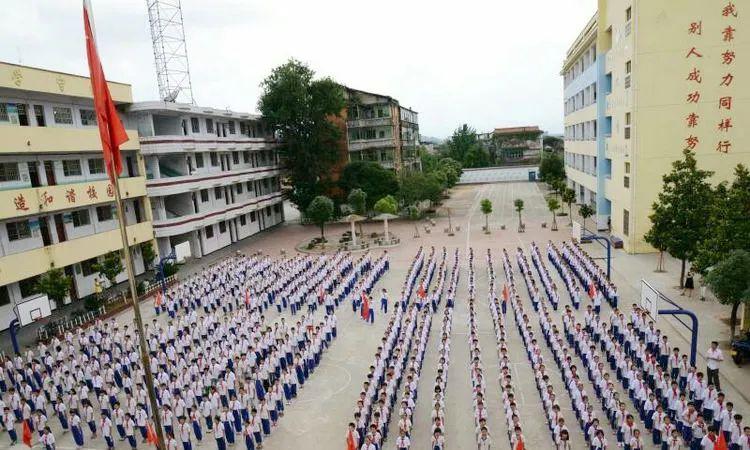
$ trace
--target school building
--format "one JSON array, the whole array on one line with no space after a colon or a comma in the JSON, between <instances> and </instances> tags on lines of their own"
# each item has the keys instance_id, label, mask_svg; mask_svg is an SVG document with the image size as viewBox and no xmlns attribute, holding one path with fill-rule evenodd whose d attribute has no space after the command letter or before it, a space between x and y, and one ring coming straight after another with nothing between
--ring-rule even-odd
<instances>
[{"instance_id":1,"label":"school building","mask_svg":"<svg viewBox=\"0 0 750 450\"><path fill-rule=\"evenodd\" d=\"M278 143L272 130L256 115L193 105L158 101L129 104L127 118L130 125L139 132L141 151L145 160L146 190L151 203L154 230L160 256L170 255L177 245L188 242L191 256L199 258L280 223L284 220L280 179L281 171L277 149Z\"/></svg>"},{"instance_id":2,"label":"school building","mask_svg":"<svg viewBox=\"0 0 750 450\"><path fill-rule=\"evenodd\" d=\"M750 141L746 127L750 122L750 98L746 82L750 82L750 30L746 17L750 16L750 5L735 1L673 0L599 0L597 11L568 50L561 73L564 83L565 163L570 186L576 191L578 202L595 206L597 227L601 230L611 227L612 235L622 239L626 250L633 253L654 251L642 238L650 227L651 207L662 187L662 176L671 170L672 162L682 157L683 149L688 148L696 152L699 167L715 172L712 183L732 179L734 167L739 163L750 164Z\"/></svg>"},{"instance_id":3,"label":"school building","mask_svg":"<svg viewBox=\"0 0 750 450\"><path fill-rule=\"evenodd\" d=\"M52 268L62 269L73 280L67 303L94 293L94 280L98 274L92 267L103 255L122 248L114 201L114 191L105 171L98 128L89 79L82 76L0 62L0 330L8 328L16 307L37 296L35 289L38 277ZM137 274L145 270L140 246L153 240L150 205L146 192L145 169L135 128L126 126L130 140L121 146L124 169L119 183L124 204L128 234ZM108 82L112 97L119 110L132 103L131 86L122 83ZM125 281L127 274L122 272L117 281ZM49 306L54 310L58 305L51 301Z\"/></svg>"}]
</instances>

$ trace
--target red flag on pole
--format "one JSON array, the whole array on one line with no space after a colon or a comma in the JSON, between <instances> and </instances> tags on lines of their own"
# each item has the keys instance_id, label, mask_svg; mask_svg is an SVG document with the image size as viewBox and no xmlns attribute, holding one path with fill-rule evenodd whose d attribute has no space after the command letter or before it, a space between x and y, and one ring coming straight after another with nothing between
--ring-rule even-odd
<instances>
[{"instance_id":1,"label":"red flag on pole","mask_svg":"<svg viewBox=\"0 0 750 450\"><path fill-rule=\"evenodd\" d=\"M23 420L22 423L23 423L22 430L22 440L25 445L31 448L32 446L32 432L27 420Z\"/></svg>"},{"instance_id":2,"label":"red flag on pole","mask_svg":"<svg viewBox=\"0 0 750 450\"><path fill-rule=\"evenodd\" d=\"M718 438L715 444L714 450L728 450L728 446L723 432L720 430L716 433L718 434Z\"/></svg>"},{"instance_id":3,"label":"red flag on pole","mask_svg":"<svg viewBox=\"0 0 750 450\"><path fill-rule=\"evenodd\" d=\"M349 429L347 436L347 450L356 450L356 445L354 439L353 432Z\"/></svg>"},{"instance_id":4,"label":"red flag on pole","mask_svg":"<svg viewBox=\"0 0 750 450\"><path fill-rule=\"evenodd\" d=\"M362 303L361 312L361 316L364 320L368 320L369 318L369 300L367 296L364 291L361 293Z\"/></svg>"},{"instance_id":5,"label":"red flag on pole","mask_svg":"<svg viewBox=\"0 0 750 450\"><path fill-rule=\"evenodd\" d=\"M509 299L509 293L507 285L508 284L504 284L502 295L503 300L507 302Z\"/></svg>"},{"instance_id":6,"label":"red flag on pole","mask_svg":"<svg viewBox=\"0 0 750 450\"><path fill-rule=\"evenodd\" d=\"M148 443L158 447L158 438L151 424L147 422L146 427L146 440Z\"/></svg>"},{"instance_id":7,"label":"red flag on pole","mask_svg":"<svg viewBox=\"0 0 750 450\"><path fill-rule=\"evenodd\" d=\"M98 52L94 34L93 17L89 0L83 0L83 10L87 55L91 84L101 141L105 166L111 182L122 172L122 163L119 146L129 139L115 108L105 77Z\"/></svg>"}]
</instances>

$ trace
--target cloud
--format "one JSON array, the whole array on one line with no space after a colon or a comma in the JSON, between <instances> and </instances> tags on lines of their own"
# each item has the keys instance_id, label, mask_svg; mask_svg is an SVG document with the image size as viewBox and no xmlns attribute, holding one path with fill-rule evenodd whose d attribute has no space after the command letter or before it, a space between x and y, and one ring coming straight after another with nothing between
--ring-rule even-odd
<instances>
[{"instance_id":1,"label":"cloud","mask_svg":"<svg viewBox=\"0 0 750 450\"><path fill-rule=\"evenodd\" d=\"M559 72L566 50L595 11L597 0L527 0L522 2L477 0L450 2L439 0L380 0L371 3L346 0L182 0L182 4L195 100L202 105L252 112L256 111L260 81L276 66L293 57L308 63L316 72L356 88L386 94L419 111L422 134L445 137L461 123L467 123L482 131L499 126L536 124L552 132L562 132L562 83ZM27 0L5 9L0 24L0 60L26 64L85 75L86 71L80 0ZM99 45L105 70L109 79L131 83L136 101L158 98L146 2L142 0L92 0Z\"/></svg>"}]
</instances>

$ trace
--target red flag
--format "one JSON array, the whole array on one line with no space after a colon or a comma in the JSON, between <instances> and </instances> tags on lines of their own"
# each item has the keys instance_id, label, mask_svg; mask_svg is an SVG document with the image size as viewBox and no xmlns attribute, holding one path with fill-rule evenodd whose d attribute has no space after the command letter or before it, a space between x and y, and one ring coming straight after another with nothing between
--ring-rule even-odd
<instances>
[{"instance_id":1,"label":"red flag","mask_svg":"<svg viewBox=\"0 0 750 450\"><path fill-rule=\"evenodd\" d=\"M31 448L32 446L32 432L27 420L23 420L22 423L23 423L22 432L22 440L25 445Z\"/></svg>"},{"instance_id":2,"label":"red flag","mask_svg":"<svg viewBox=\"0 0 750 450\"><path fill-rule=\"evenodd\" d=\"M353 432L349 429L347 436L347 450L356 450L356 445L354 439Z\"/></svg>"},{"instance_id":3,"label":"red flag","mask_svg":"<svg viewBox=\"0 0 750 450\"><path fill-rule=\"evenodd\" d=\"M153 428L150 423L147 423L146 426L147 430L146 431L146 441L150 444L155 445L153 446L158 446L158 438Z\"/></svg>"},{"instance_id":4,"label":"red flag","mask_svg":"<svg viewBox=\"0 0 750 450\"><path fill-rule=\"evenodd\" d=\"M715 450L728 450L728 446L723 432L722 431L718 431L718 439L715 444L714 449Z\"/></svg>"},{"instance_id":5,"label":"red flag","mask_svg":"<svg viewBox=\"0 0 750 450\"><path fill-rule=\"evenodd\" d=\"M590 282L588 292L589 297L592 299L593 299L596 297L597 293L597 291L595 286L593 282Z\"/></svg>"},{"instance_id":6,"label":"red flag","mask_svg":"<svg viewBox=\"0 0 750 450\"><path fill-rule=\"evenodd\" d=\"M111 182L122 172L122 163L119 146L129 139L118 115L108 87L99 57L93 29L93 18L89 0L84 0L83 9L87 56L89 68L91 85L102 147L105 166Z\"/></svg>"},{"instance_id":7,"label":"red flag","mask_svg":"<svg viewBox=\"0 0 750 450\"><path fill-rule=\"evenodd\" d=\"M520 439L517 443L514 450L524 450L525 448L524 443L522 439Z\"/></svg>"},{"instance_id":8,"label":"red flag","mask_svg":"<svg viewBox=\"0 0 750 450\"><path fill-rule=\"evenodd\" d=\"M507 302L509 299L509 293L508 288L506 284L504 284L502 295L503 300Z\"/></svg>"},{"instance_id":9,"label":"red flag","mask_svg":"<svg viewBox=\"0 0 750 450\"><path fill-rule=\"evenodd\" d=\"M361 315L364 320L368 320L369 318L369 300L364 291L361 294L362 300L362 304Z\"/></svg>"}]
</instances>

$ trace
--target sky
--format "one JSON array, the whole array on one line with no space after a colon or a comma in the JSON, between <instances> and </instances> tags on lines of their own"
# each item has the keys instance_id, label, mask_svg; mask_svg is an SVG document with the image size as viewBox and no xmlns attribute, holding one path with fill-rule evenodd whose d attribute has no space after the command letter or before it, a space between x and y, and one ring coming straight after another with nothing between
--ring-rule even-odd
<instances>
[{"instance_id":1,"label":"sky","mask_svg":"<svg viewBox=\"0 0 750 450\"><path fill-rule=\"evenodd\" d=\"M562 79L559 74L566 51L596 10L596 0L376 0L181 0L194 97L197 105L256 113L261 81L276 67L293 57L307 64L320 76L328 76L349 87L396 97L402 105L418 111L421 135L446 138L464 122L481 132L504 126L537 125L551 133L563 132ZM0 57L2 61L79 74L87 74L81 0L24 0L4 9L0 19ZM99 51L107 79L132 84L134 101L157 100L158 94L146 0L92 0Z\"/></svg>"}]
</instances>

